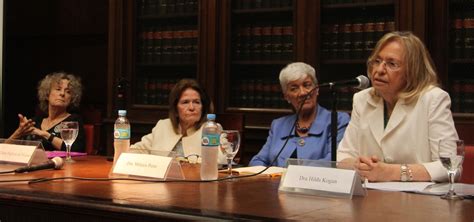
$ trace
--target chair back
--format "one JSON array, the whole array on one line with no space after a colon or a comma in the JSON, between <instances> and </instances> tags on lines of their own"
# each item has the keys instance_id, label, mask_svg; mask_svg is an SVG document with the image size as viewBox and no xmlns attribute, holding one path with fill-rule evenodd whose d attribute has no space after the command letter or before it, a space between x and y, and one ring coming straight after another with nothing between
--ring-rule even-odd
<instances>
[{"instance_id":1,"label":"chair back","mask_svg":"<svg viewBox=\"0 0 474 222\"><path fill-rule=\"evenodd\" d=\"M101 142L102 132L101 134L102 126L102 114L100 110L94 107L90 106L89 107L85 107L81 109L81 115L83 119L84 123L85 136L86 142L86 151L89 155L93 155L99 153L99 150L102 145Z\"/></svg>"},{"instance_id":2,"label":"chair back","mask_svg":"<svg viewBox=\"0 0 474 222\"><path fill-rule=\"evenodd\" d=\"M86 124L83 125L84 129L85 137L85 152L90 155L95 154L96 150L94 137L95 133L94 125L86 123Z\"/></svg>"},{"instance_id":3,"label":"chair back","mask_svg":"<svg viewBox=\"0 0 474 222\"><path fill-rule=\"evenodd\" d=\"M465 148L465 155L463 164L463 168L461 176L461 183L474 184L474 145L466 145Z\"/></svg>"}]
</instances>

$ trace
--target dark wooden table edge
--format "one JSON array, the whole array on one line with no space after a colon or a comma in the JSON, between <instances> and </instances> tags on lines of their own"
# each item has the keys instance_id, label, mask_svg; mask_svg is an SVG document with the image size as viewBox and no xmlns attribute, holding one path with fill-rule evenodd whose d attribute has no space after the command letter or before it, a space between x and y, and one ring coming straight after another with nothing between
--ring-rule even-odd
<instances>
[{"instance_id":1,"label":"dark wooden table edge","mask_svg":"<svg viewBox=\"0 0 474 222\"><path fill-rule=\"evenodd\" d=\"M50 211L55 209L73 214L79 212L86 214L97 215L97 211L112 214L118 218L125 214L138 217L143 217L159 219L163 219L201 221L279 221L279 219L275 218L230 213L226 213L208 210L204 213L198 209L182 208L174 206L167 207L159 206L155 207L132 204L124 202L122 203L117 203L110 199L95 198L87 196L54 193L39 191L30 191L16 190L12 188L4 188L0 186L0 206L8 205L13 206L25 207L29 206Z\"/></svg>"}]
</instances>

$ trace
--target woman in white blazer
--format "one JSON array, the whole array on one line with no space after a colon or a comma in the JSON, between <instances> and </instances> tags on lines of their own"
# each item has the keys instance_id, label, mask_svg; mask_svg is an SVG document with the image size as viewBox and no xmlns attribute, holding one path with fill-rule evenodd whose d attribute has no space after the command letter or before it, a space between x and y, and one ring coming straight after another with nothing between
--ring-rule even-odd
<instances>
[{"instance_id":1,"label":"woman in white blazer","mask_svg":"<svg viewBox=\"0 0 474 222\"><path fill-rule=\"evenodd\" d=\"M434 65L430 56L421 40L410 32L392 32L385 35L380 39L368 60L367 71L372 83L372 87L355 94L351 119L344 136L338 148L337 160L351 164L361 176L371 181L442 181L447 180L447 174L439 159L438 144L441 139L458 139L450 108L451 103L449 95L438 87L438 81Z\"/></svg>"},{"instance_id":2,"label":"woman in white blazer","mask_svg":"<svg viewBox=\"0 0 474 222\"><path fill-rule=\"evenodd\" d=\"M160 153L160 151L168 152L173 151L180 157L201 156L201 136L203 123L206 122L206 114L212 111L212 107L211 102L207 94L195 79L182 79L172 89L169 96L169 102L170 106L169 110L168 119L159 120L151 133L142 137L141 141L131 145L131 152L137 152ZM219 151L219 163L226 163L225 157Z\"/></svg>"}]
</instances>

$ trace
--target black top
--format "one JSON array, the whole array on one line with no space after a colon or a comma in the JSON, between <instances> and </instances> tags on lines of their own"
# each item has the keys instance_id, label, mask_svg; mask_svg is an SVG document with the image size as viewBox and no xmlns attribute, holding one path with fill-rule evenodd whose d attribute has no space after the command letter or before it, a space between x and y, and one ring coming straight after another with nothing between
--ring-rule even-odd
<instances>
[{"instance_id":1,"label":"black top","mask_svg":"<svg viewBox=\"0 0 474 222\"><path fill-rule=\"evenodd\" d=\"M71 114L70 116L65 119L49 129L46 131L59 138L61 138L59 126L61 122L70 121L77 121L79 124L79 130L78 135L71 147L71 152L85 152L85 137L83 123L82 119L79 115L75 114ZM43 138L36 135L28 135L23 139L41 141L42 144L45 150L52 151L57 150L53 146L48 140ZM32 119L35 121L35 127L41 130L41 126L43 119L47 116L36 116ZM66 146L64 141L60 150L66 151Z\"/></svg>"}]
</instances>

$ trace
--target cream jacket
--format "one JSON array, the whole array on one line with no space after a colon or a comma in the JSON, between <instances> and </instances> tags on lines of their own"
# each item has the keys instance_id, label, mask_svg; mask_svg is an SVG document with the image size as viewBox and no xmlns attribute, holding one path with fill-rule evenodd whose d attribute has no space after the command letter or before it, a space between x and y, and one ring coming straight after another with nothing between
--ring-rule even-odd
<instances>
[{"instance_id":1,"label":"cream jacket","mask_svg":"<svg viewBox=\"0 0 474 222\"><path fill-rule=\"evenodd\" d=\"M354 95L352 115L344 136L338 148L337 157L338 161L348 158L356 158L360 156L368 156L377 155L383 162L398 164L411 164L418 163L423 165L430 175L433 181L442 181L447 180L446 170L439 161L438 144L441 139L458 139L450 108L451 103L449 95L438 87L432 87L421 95L417 101L408 104L402 99L397 102L385 129L384 128L384 107L382 98L370 94L371 88L362 91Z\"/></svg>"},{"instance_id":2,"label":"cream jacket","mask_svg":"<svg viewBox=\"0 0 474 222\"><path fill-rule=\"evenodd\" d=\"M171 123L170 119L164 119L158 121L155 127L153 128L151 133L146 135L142 137L141 141L134 144L130 146L131 152L147 153L151 151L172 151L176 144L182 139L182 143L184 155L187 156L194 154L201 156L201 141L202 127L196 131L194 128L188 129L187 134L188 136L183 137L181 134L176 134ZM225 164L226 162L224 155L219 151L219 163Z\"/></svg>"}]
</instances>

